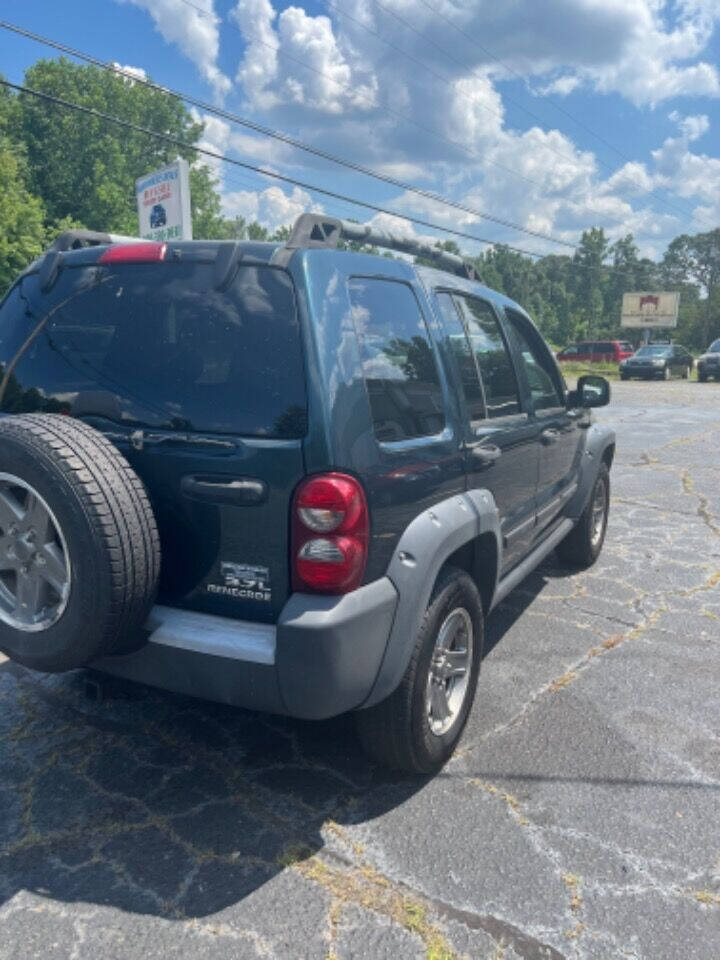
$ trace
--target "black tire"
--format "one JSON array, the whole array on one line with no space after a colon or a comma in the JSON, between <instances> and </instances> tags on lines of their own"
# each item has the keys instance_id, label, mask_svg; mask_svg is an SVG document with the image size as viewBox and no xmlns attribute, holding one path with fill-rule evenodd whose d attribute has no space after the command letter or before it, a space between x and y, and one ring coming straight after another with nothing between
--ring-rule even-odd
<instances>
[{"instance_id":1,"label":"black tire","mask_svg":"<svg viewBox=\"0 0 720 960\"><path fill-rule=\"evenodd\" d=\"M69 566L69 588L64 607L57 620L46 627L20 630L0 612L0 649L12 659L28 667L51 672L75 669L103 656L124 651L143 642L142 630L156 593L160 563L160 545L155 521L145 488L125 458L104 436L83 422L58 415L27 415L0 418L0 472L21 480L45 502L61 532Z\"/></svg>"},{"instance_id":2,"label":"black tire","mask_svg":"<svg viewBox=\"0 0 720 960\"><path fill-rule=\"evenodd\" d=\"M622 373L621 372L620 377L621 381L626 381L630 379L629 375Z\"/></svg>"},{"instance_id":3,"label":"black tire","mask_svg":"<svg viewBox=\"0 0 720 960\"><path fill-rule=\"evenodd\" d=\"M565 563L574 567L585 568L592 566L600 555L606 534L610 495L610 479L608 466L603 462L600 467L597 477L586 506L576 525L556 549L559 558ZM600 536L594 535L594 514L593 507L602 485L604 506Z\"/></svg>"},{"instance_id":4,"label":"black tire","mask_svg":"<svg viewBox=\"0 0 720 960\"><path fill-rule=\"evenodd\" d=\"M412 656L400 685L388 698L376 705L355 714L359 738L368 756L386 767L413 774L429 774L438 771L450 758L466 724L474 698L482 655L484 628L482 602L478 589L468 574L454 567L445 567L438 577L417 636ZM473 637L468 676L462 700L450 727L442 733L432 732L427 702L428 683L436 640L443 622L459 608L466 611L472 626Z\"/></svg>"},{"instance_id":5,"label":"black tire","mask_svg":"<svg viewBox=\"0 0 720 960\"><path fill-rule=\"evenodd\" d=\"M702 383L703 383L707 382L708 378L707 374L699 371L698 374L698 381Z\"/></svg>"},{"instance_id":6,"label":"black tire","mask_svg":"<svg viewBox=\"0 0 720 960\"><path fill-rule=\"evenodd\" d=\"M671 371L670 366L666 364L662 372L661 376L663 380L668 381L671 379L672 372Z\"/></svg>"},{"instance_id":7,"label":"black tire","mask_svg":"<svg viewBox=\"0 0 720 960\"><path fill-rule=\"evenodd\" d=\"M682 378L688 380L690 377L692 368L688 366L684 368L684 371L682 375Z\"/></svg>"}]
</instances>

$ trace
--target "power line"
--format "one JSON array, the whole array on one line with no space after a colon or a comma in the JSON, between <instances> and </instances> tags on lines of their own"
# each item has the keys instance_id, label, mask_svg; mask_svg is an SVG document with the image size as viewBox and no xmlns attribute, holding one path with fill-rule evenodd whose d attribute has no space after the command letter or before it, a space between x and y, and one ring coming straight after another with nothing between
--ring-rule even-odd
<instances>
[{"instance_id":1,"label":"power line","mask_svg":"<svg viewBox=\"0 0 720 960\"><path fill-rule=\"evenodd\" d=\"M225 155L213 150L188 143L180 138L133 123L84 105L79 104L2 79L0 85L54 104L61 107L77 111L174 145L190 152L198 153L235 166L258 173L263 176L294 185L306 190L379 213L396 217L417 225L490 246L495 246L499 242L451 228L420 218L343 194ZM504 248L525 256L543 258L546 254L515 247L502 243Z\"/></svg>"},{"instance_id":2,"label":"power line","mask_svg":"<svg viewBox=\"0 0 720 960\"><path fill-rule=\"evenodd\" d=\"M434 7L426 0L420 0L421 4L430 12L446 23L456 32L518 79L524 82L524 76L496 55L468 32L459 26L446 15ZM579 127L604 145L626 162L633 162L632 158L611 143L604 137L592 129L546 93L537 90L536 93L551 104L555 109L573 122ZM649 193L670 208L682 213L685 218L690 214L695 216L694 212L679 204L675 204L660 194L656 188ZM543 122L539 116L515 100L506 95L507 100L541 123ZM374 4L398 20L403 20L400 16L388 10L377 0L373 0ZM597 157L599 164L609 171L612 167ZM438 49L443 49L433 40L423 38ZM405 21L405 25L421 36L425 36ZM689 223L693 221L685 219ZM710 221L704 221L710 225Z\"/></svg>"},{"instance_id":3,"label":"power line","mask_svg":"<svg viewBox=\"0 0 720 960\"><path fill-rule=\"evenodd\" d=\"M339 157L318 147L308 144L281 131L275 130L177 90L163 86L146 78L140 78L88 54L5 21L0 21L0 28L7 30L94 65L109 72L118 74L163 94L174 96L181 100L207 112L271 138L379 181L431 201L492 222L504 227L575 250L575 244L529 228L470 206L372 169L349 159ZM195 9L201 10L187 0L181 0Z\"/></svg>"},{"instance_id":4,"label":"power line","mask_svg":"<svg viewBox=\"0 0 720 960\"><path fill-rule=\"evenodd\" d=\"M62 99L0 78L0 85L67 109L73 110L174 145L192 153L198 153L266 177L289 183L311 192L315 192L338 201L402 219L414 224L495 248L499 247L522 256L546 259L551 257L564 258L563 265L598 272L612 270L615 275L634 276L630 272L601 263L596 265L582 264L564 254L549 254L532 251L491 240L451 228L364 201L317 186L189 143L172 135L144 127L86 106Z\"/></svg>"}]
</instances>

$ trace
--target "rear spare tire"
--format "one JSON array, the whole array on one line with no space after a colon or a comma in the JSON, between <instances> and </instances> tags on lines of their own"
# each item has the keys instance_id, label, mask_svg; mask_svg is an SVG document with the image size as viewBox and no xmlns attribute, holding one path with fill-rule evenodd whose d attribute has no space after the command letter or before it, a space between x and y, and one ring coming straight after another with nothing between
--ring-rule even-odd
<instances>
[{"instance_id":1,"label":"rear spare tire","mask_svg":"<svg viewBox=\"0 0 720 960\"><path fill-rule=\"evenodd\" d=\"M160 549L156 524L144 486L124 457L103 435L85 423L58 415L28 415L0 418L0 651L23 665L45 671L60 671L81 667L99 657L115 653L142 642L142 628L155 597L160 565Z\"/></svg>"}]
</instances>

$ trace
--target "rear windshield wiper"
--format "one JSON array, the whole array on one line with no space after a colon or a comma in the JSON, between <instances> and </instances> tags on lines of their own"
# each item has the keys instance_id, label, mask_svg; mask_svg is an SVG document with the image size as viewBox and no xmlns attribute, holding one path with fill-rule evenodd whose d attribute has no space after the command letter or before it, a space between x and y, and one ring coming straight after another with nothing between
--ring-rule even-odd
<instances>
[{"instance_id":1,"label":"rear windshield wiper","mask_svg":"<svg viewBox=\"0 0 720 960\"><path fill-rule=\"evenodd\" d=\"M236 449L237 445L235 441L227 438L223 439L190 433L182 433L178 432L164 433L147 432L139 428L126 436L134 450L142 450L147 446L152 446L165 443L174 444L209 446L215 448Z\"/></svg>"}]
</instances>

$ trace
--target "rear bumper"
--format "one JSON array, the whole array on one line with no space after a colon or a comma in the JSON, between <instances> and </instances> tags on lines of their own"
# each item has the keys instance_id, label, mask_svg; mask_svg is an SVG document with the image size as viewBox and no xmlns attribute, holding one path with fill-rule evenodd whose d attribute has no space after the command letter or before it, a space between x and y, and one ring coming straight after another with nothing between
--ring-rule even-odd
<instances>
[{"instance_id":1,"label":"rear bumper","mask_svg":"<svg viewBox=\"0 0 720 960\"><path fill-rule=\"evenodd\" d=\"M347 595L336 597L293 594L283 609L277 625L265 625L160 606L154 607L147 624L149 640L136 654L106 658L92 665L95 669L192 696L308 719L324 719L361 706L376 681L390 633L399 596L389 578L381 578Z\"/></svg>"}]
</instances>

